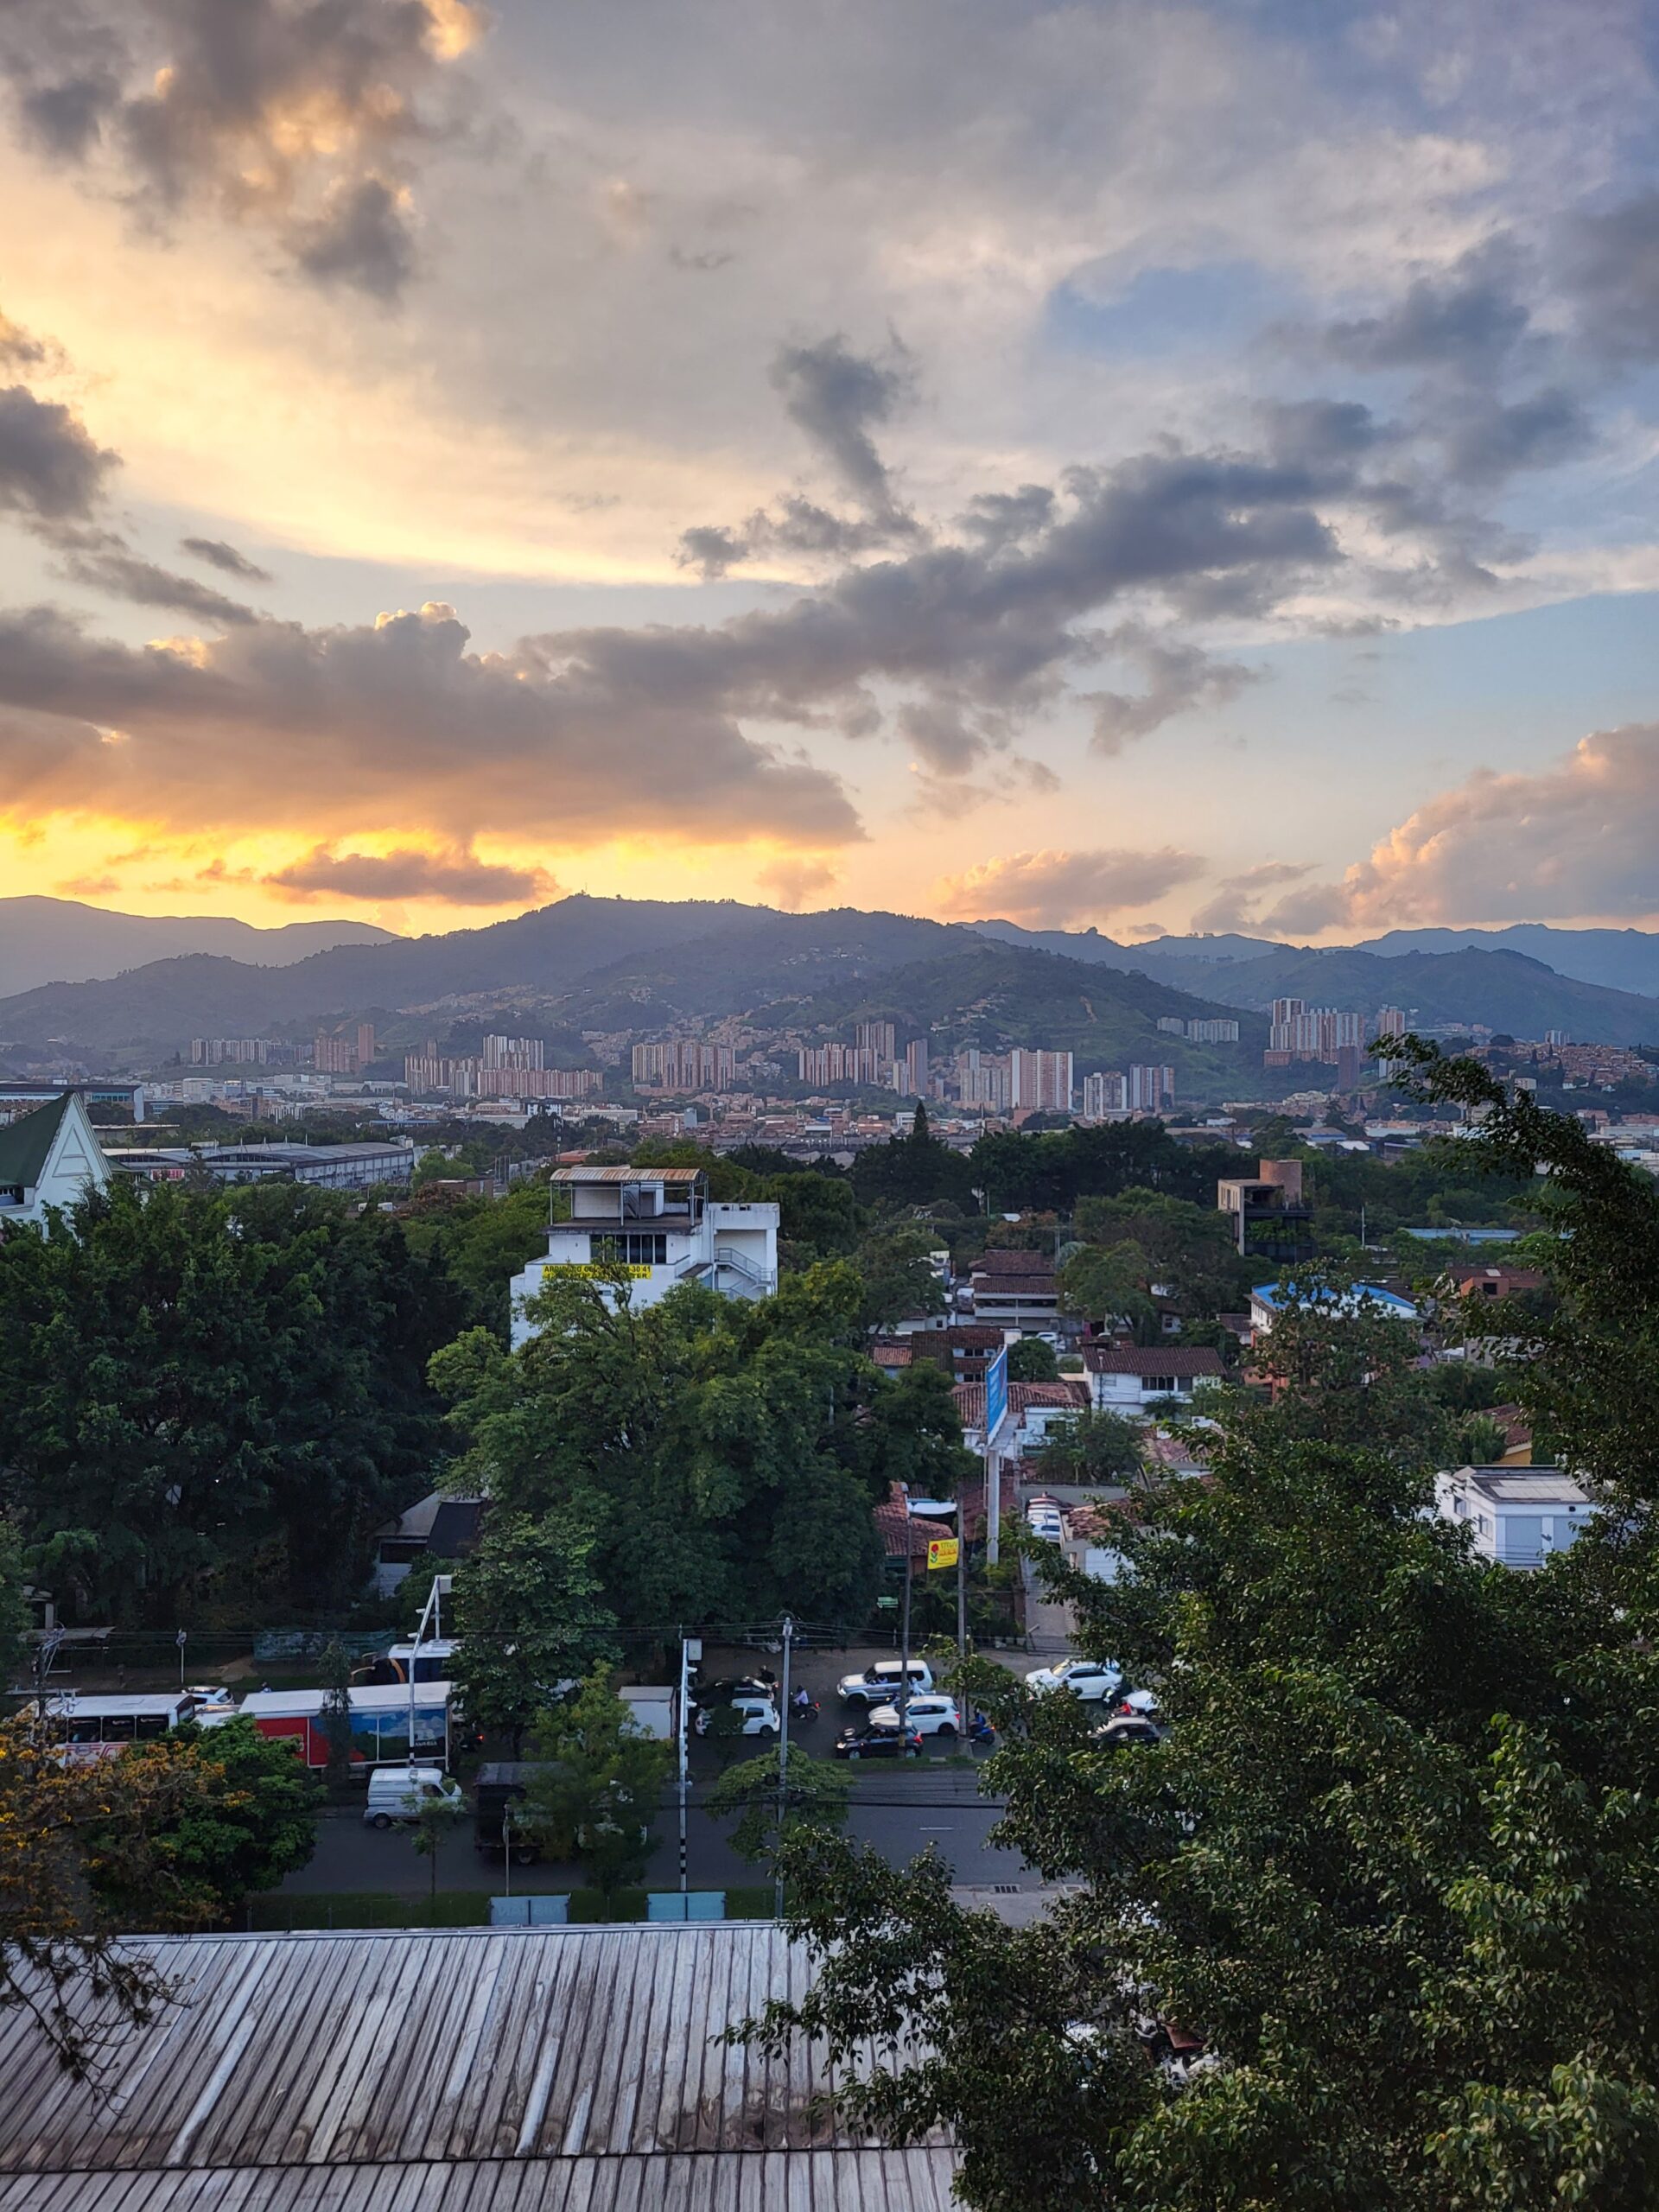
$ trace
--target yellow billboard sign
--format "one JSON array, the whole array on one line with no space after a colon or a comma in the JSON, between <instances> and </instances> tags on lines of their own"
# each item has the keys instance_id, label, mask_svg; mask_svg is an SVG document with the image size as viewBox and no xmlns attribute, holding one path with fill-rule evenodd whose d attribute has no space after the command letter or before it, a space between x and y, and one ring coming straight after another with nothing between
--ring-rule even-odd
<instances>
[{"instance_id":1,"label":"yellow billboard sign","mask_svg":"<svg viewBox=\"0 0 1659 2212\"><path fill-rule=\"evenodd\" d=\"M953 1537L930 1539L928 1548L928 1567L930 1570L953 1567L957 1564L960 1547L959 1539Z\"/></svg>"}]
</instances>

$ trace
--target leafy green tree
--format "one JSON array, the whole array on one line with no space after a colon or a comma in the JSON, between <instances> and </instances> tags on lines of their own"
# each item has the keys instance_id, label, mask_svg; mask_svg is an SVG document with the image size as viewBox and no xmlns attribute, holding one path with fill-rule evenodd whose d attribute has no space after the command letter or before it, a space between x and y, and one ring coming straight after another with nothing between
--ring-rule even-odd
<instances>
[{"instance_id":1,"label":"leafy green tree","mask_svg":"<svg viewBox=\"0 0 1659 2212\"><path fill-rule=\"evenodd\" d=\"M975 1179L965 1156L931 1134L925 1106L918 1102L909 1135L861 1150L851 1168L851 1184L860 1204L914 1206L942 1199L967 1200Z\"/></svg>"},{"instance_id":2,"label":"leafy green tree","mask_svg":"<svg viewBox=\"0 0 1659 2212\"><path fill-rule=\"evenodd\" d=\"M1153 1342L1160 1327L1157 1308L1150 1293L1151 1267L1140 1247L1125 1240L1109 1248L1087 1244L1074 1250L1064 1262L1057 1274L1062 1307L1071 1315L1104 1325L1119 1319L1128 1324L1139 1342Z\"/></svg>"},{"instance_id":3,"label":"leafy green tree","mask_svg":"<svg viewBox=\"0 0 1659 2212\"><path fill-rule=\"evenodd\" d=\"M66 1602L122 1622L173 1625L210 1600L215 1582L261 1553L270 1605L344 1604L359 1588L370 1534L440 1443L439 1408L423 1377L426 1362L465 1313L441 1266L411 1255L396 1224L378 1214L353 1216L336 1194L276 1185L200 1192L163 1183L143 1192L126 1183L83 1200L42 1232L24 1229L0 1243L0 1496L23 1535L30 1572Z\"/></svg>"},{"instance_id":4,"label":"leafy green tree","mask_svg":"<svg viewBox=\"0 0 1659 2212\"><path fill-rule=\"evenodd\" d=\"M1082 1409L1070 1421L1050 1423L1036 1456L1036 1466L1043 1480L1074 1484L1116 1482L1141 1471L1141 1424L1116 1413L1090 1408Z\"/></svg>"},{"instance_id":5,"label":"leafy green tree","mask_svg":"<svg viewBox=\"0 0 1659 2212\"><path fill-rule=\"evenodd\" d=\"M862 1316L867 1327L874 1330L914 1315L943 1313L947 1304L944 1285L931 1263L930 1255L940 1246L934 1230L912 1223L875 1228L861 1237L852 1258L865 1287Z\"/></svg>"},{"instance_id":6,"label":"leafy green tree","mask_svg":"<svg viewBox=\"0 0 1659 2212\"><path fill-rule=\"evenodd\" d=\"M1080 1643L1158 1687L1172 1732L1160 1747L1115 1752L1092 1739L1089 1713L972 1662L964 1683L1003 1724L986 1782L1007 1801L1000 1836L1071 1893L1031 1929L957 1909L937 1857L899 1872L835 1837L786 1840L795 1927L819 1958L812 1993L753 2025L763 2044L808 2029L841 2061L893 2030L897 1992L912 2040L897 2065L851 2085L842 2101L891 2140L949 2126L963 2152L962 2194L983 2212L1129 2205L1140 2212L1488 2212L1584 2202L1632 2212L1651 2204L1659 2143L1659 1758L1646 1718L1658 1685L1659 1194L1568 1124L1424 1052L1422 1079L1434 1095L1489 1109L1464 1171L1548 1168L1557 1306L1540 1319L1516 1378L1520 1403L1606 1508L1569 1550L1533 1575L1489 1567L1429 1505L1437 1441L1408 1417L1435 1406L1377 1318L1313 1300L1278 1342L1275 1403L1223 1393L1211 1483L1167 1485L1120 1533L1128 1571L1111 1586L1053 1571L1077 1616ZM1205 2038L1212 2062L1182 2088L1146 2062L1136 2031L1151 2015Z\"/></svg>"},{"instance_id":7,"label":"leafy green tree","mask_svg":"<svg viewBox=\"0 0 1659 2212\"><path fill-rule=\"evenodd\" d=\"M1058 1378L1058 1370L1055 1350L1039 1337L1023 1337L1008 1347L1007 1370L1008 1380L1031 1382L1052 1381Z\"/></svg>"},{"instance_id":8,"label":"leafy green tree","mask_svg":"<svg viewBox=\"0 0 1659 2212\"><path fill-rule=\"evenodd\" d=\"M736 1819L729 1840L739 1855L753 1862L772 1861L784 1839L809 1831L836 1830L844 1826L851 1795L849 1775L829 1759L814 1758L792 1743L788 1746L782 1791L779 1787L779 1761L776 1753L764 1754L727 1769L703 1796L703 1809L713 1820Z\"/></svg>"},{"instance_id":9,"label":"leafy green tree","mask_svg":"<svg viewBox=\"0 0 1659 2212\"><path fill-rule=\"evenodd\" d=\"M349 1655L337 1638L331 1638L320 1656L318 1671L324 1694L321 1721L327 1746L324 1780L330 1797L339 1801L346 1793L353 1781L353 1750L350 1696L352 1668Z\"/></svg>"},{"instance_id":10,"label":"leafy green tree","mask_svg":"<svg viewBox=\"0 0 1659 2212\"><path fill-rule=\"evenodd\" d=\"M1461 1465L1490 1465L1501 1463L1510 1445L1503 1426L1487 1416L1478 1414L1466 1418L1457 1430L1453 1455Z\"/></svg>"},{"instance_id":11,"label":"leafy green tree","mask_svg":"<svg viewBox=\"0 0 1659 2212\"><path fill-rule=\"evenodd\" d=\"M428 1861L429 1878L429 1910L435 1920L439 1854L444 1843L467 1816L467 1804L459 1795L443 1793L422 1798L412 1825L411 1842L416 1853Z\"/></svg>"},{"instance_id":12,"label":"leafy green tree","mask_svg":"<svg viewBox=\"0 0 1659 2212\"><path fill-rule=\"evenodd\" d=\"M588 1675L597 1662L615 1661L614 1617L600 1600L601 1582L593 1565L596 1539L574 1505L552 1506L538 1516L493 1510L486 1516L478 1548L454 1568L452 1593L454 1623L460 1643L454 1674L468 1719L486 1731L507 1736L517 1758L526 1730L567 1681Z\"/></svg>"},{"instance_id":13,"label":"leafy green tree","mask_svg":"<svg viewBox=\"0 0 1659 2212\"><path fill-rule=\"evenodd\" d=\"M560 1279L542 1298L543 1333L511 1355L479 1331L461 1338L433 1363L434 1382L451 1398L465 1452L456 1476L485 1484L499 1511L538 1518L554 1507L570 1506L594 1532L594 1566L607 1604L625 1626L766 1618L787 1608L812 1619L863 1623L879 1586L881 1556L871 1509L912 1465L936 1465L960 1451L960 1429L947 1381L888 1382L863 1356L865 1284L847 1262L828 1262L785 1278L772 1299L736 1302L691 1285L642 1310L626 1301L626 1280Z\"/></svg>"},{"instance_id":14,"label":"leafy green tree","mask_svg":"<svg viewBox=\"0 0 1659 2212\"><path fill-rule=\"evenodd\" d=\"M780 1205L780 1236L801 1265L851 1252L858 1235L857 1209L851 1184L843 1178L791 1166L784 1172L765 1177L760 1194Z\"/></svg>"},{"instance_id":15,"label":"leafy green tree","mask_svg":"<svg viewBox=\"0 0 1659 2212\"><path fill-rule=\"evenodd\" d=\"M261 1736L251 1720L239 1718L208 1730L189 1722L161 1739L129 1745L118 1760L108 1814L88 1823L87 1839L91 1885L104 1910L121 1926L143 1929L187 1928L222 1922L251 1894L271 1889L311 1859L315 1840L320 1789L288 1743Z\"/></svg>"},{"instance_id":16,"label":"leafy green tree","mask_svg":"<svg viewBox=\"0 0 1659 2212\"><path fill-rule=\"evenodd\" d=\"M672 1747L637 1733L629 1707L611 1688L607 1672L596 1669L573 1699L550 1710L536 1731L531 1750L537 1770L528 1778L523 1809L514 1819L539 1837L550 1856L577 1862L594 1886L607 1891L637 1879L645 1867L655 1841L651 1825L672 1764Z\"/></svg>"}]
</instances>

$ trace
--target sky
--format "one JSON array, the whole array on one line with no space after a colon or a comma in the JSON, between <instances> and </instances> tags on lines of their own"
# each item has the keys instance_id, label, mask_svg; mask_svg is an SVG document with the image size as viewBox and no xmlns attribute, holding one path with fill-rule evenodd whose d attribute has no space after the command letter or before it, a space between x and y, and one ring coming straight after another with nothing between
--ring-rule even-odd
<instances>
[{"instance_id":1,"label":"sky","mask_svg":"<svg viewBox=\"0 0 1659 2212\"><path fill-rule=\"evenodd\" d=\"M411 931L485 923L569 893L868 907L1145 937L1196 927L1333 943L1421 924L1659 924L1659 0L3 0L0 56L0 886L144 913L232 913L261 924L343 914Z\"/></svg>"}]
</instances>

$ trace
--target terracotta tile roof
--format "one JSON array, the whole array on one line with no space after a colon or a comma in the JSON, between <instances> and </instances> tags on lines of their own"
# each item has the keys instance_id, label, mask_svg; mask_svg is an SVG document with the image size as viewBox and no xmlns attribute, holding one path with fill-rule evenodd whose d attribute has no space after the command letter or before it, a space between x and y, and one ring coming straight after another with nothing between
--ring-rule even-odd
<instances>
[{"instance_id":1,"label":"terracotta tile roof","mask_svg":"<svg viewBox=\"0 0 1659 2212\"><path fill-rule=\"evenodd\" d=\"M1018 1416L1032 1407L1064 1407L1082 1409L1088 1408L1090 1398L1087 1384L1080 1380L1062 1380L1041 1382L1013 1382L1007 1387L1010 1408ZM986 1406L986 1386L982 1382L959 1382L952 1392L964 1429L979 1429L984 1426Z\"/></svg>"},{"instance_id":2,"label":"terracotta tile roof","mask_svg":"<svg viewBox=\"0 0 1659 2212\"><path fill-rule=\"evenodd\" d=\"M912 1557L925 1557L930 1541L955 1535L954 1527L948 1522L907 1514L900 1485L895 1482L891 1485L888 1499L873 1509L873 1518L888 1558L904 1559L907 1524Z\"/></svg>"},{"instance_id":3,"label":"terracotta tile roof","mask_svg":"<svg viewBox=\"0 0 1659 2212\"><path fill-rule=\"evenodd\" d=\"M868 1356L874 1363L885 1369L908 1367L912 1363L914 1356L913 1347L903 1339L893 1341L877 1340L869 1346Z\"/></svg>"},{"instance_id":4,"label":"terracotta tile roof","mask_svg":"<svg viewBox=\"0 0 1659 2212\"><path fill-rule=\"evenodd\" d=\"M1085 1342L1081 1353L1089 1373L1131 1375L1141 1377L1167 1376L1181 1380L1222 1376L1224 1370L1219 1354L1211 1348L1129 1347Z\"/></svg>"},{"instance_id":5,"label":"terracotta tile roof","mask_svg":"<svg viewBox=\"0 0 1659 2212\"><path fill-rule=\"evenodd\" d=\"M1052 1276L1054 1271L1054 1262L1050 1255L1023 1249L989 1247L973 1265L974 1274L983 1272L999 1274L1037 1274Z\"/></svg>"}]
</instances>

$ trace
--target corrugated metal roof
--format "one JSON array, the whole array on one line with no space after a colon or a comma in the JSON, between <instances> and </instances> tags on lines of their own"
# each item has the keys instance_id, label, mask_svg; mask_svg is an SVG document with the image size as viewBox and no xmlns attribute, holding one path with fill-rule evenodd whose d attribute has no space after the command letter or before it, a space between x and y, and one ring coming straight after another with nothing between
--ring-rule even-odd
<instances>
[{"instance_id":1,"label":"corrugated metal roof","mask_svg":"<svg viewBox=\"0 0 1659 2212\"><path fill-rule=\"evenodd\" d=\"M772 1923L134 1939L175 1986L175 2000L109 2047L99 2094L68 2082L23 2012L0 2017L0 2177L1 2212L182 2212L209 2205L296 2212L302 2207L477 2208L684 2204L920 2209L947 2206L953 2157L943 2145L901 2155L861 2146L811 2104L834 2082L822 2046L802 2044L778 2061L717 2042L721 2031L777 1996L800 1997L810 1980L806 1955Z\"/></svg>"},{"instance_id":2,"label":"corrugated metal roof","mask_svg":"<svg viewBox=\"0 0 1659 2212\"><path fill-rule=\"evenodd\" d=\"M955 2159L948 2151L846 2151L783 2153L671 2154L648 2162L624 2157L574 2158L533 2163L513 2159L232 2171L218 2169L111 2174L55 2173L0 2181L0 2212L960 2212L951 2193Z\"/></svg>"},{"instance_id":3,"label":"corrugated metal roof","mask_svg":"<svg viewBox=\"0 0 1659 2212\"><path fill-rule=\"evenodd\" d=\"M562 1185L688 1185L702 1179L704 1170L696 1167L583 1166L556 1168L549 1178L551 1183Z\"/></svg>"}]
</instances>

